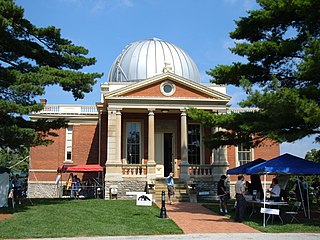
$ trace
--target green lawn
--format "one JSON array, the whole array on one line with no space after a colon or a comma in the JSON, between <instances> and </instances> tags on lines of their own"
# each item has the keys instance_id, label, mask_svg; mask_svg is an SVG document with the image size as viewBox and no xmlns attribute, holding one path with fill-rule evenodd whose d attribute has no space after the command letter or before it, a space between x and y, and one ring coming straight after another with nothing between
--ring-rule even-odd
<instances>
[{"instance_id":1,"label":"green lawn","mask_svg":"<svg viewBox=\"0 0 320 240\"><path fill-rule=\"evenodd\" d=\"M245 215L247 220L243 223L248 225L262 232L273 233L298 232L300 233L307 232L320 233L320 218L310 220L304 217L299 218L300 223L290 223L290 219L284 217L284 224L281 224L280 220L276 219L273 224L268 224L263 228L263 215L259 213L255 213L249 220L248 217L249 214ZM218 204L204 204L205 207L209 209L218 214L219 214L219 208ZM234 219L235 211L230 211L226 216ZM231 205L229 209L232 209Z\"/></svg>"},{"instance_id":2,"label":"green lawn","mask_svg":"<svg viewBox=\"0 0 320 240\"><path fill-rule=\"evenodd\" d=\"M152 207L136 206L134 201L108 200L110 201L96 199L84 200L48 199L33 199L33 205L29 202L21 206L17 206L13 217L0 222L0 238L30 238L53 237L99 236L126 235L144 235L167 234L183 234L182 230L170 219L160 219L160 209L154 205ZM0 213L9 212L9 208L2 208Z\"/></svg>"}]
</instances>

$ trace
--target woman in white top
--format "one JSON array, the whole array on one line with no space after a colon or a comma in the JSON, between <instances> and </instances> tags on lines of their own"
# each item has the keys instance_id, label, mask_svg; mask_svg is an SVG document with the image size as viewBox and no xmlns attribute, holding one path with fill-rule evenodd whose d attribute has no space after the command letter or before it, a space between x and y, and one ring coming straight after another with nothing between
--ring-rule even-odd
<instances>
[{"instance_id":1,"label":"woman in white top","mask_svg":"<svg viewBox=\"0 0 320 240\"><path fill-rule=\"evenodd\" d=\"M280 197L280 195L281 189L277 178L273 178L272 181L272 187L270 191L271 195L270 199L276 201L276 202L281 200Z\"/></svg>"}]
</instances>

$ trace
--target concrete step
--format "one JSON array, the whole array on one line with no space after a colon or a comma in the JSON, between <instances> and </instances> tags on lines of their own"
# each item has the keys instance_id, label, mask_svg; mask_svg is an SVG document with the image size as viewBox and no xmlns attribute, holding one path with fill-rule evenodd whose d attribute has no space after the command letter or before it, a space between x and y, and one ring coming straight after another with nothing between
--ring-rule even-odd
<instances>
[{"instance_id":1,"label":"concrete step","mask_svg":"<svg viewBox=\"0 0 320 240\"><path fill-rule=\"evenodd\" d=\"M179 180L175 180L175 194L174 201L189 202L189 197L185 183L186 182L180 182ZM153 191L153 197L157 202L162 200L162 191L165 191L165 195L167 200L167 192L166 179L162 179L158 180L157 178L155 185L155 189Z\"/></svg>"}]
</instances>

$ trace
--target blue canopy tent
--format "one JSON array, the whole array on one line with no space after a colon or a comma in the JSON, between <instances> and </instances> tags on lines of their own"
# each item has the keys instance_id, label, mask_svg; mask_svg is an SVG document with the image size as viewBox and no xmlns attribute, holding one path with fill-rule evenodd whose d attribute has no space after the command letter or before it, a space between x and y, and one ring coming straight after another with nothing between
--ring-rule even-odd
<instances>
[{"instance_id":1,"label":"blue canopy tent","mask_svg":"<svg viewBox=\"0 0 320 240\"><path fill-rule=\"evenodd\" d=\"M309 161L299 157L286 153L270 160L248 168L247 170L247 174L279 174L300 175L320 175L320 163Z\"/></svg>"},{"instance_id":2,"label":"blue canopy tent","mask_svg":"<svg viewBox=\"0 0 320 240\"><path fill-rule=\"evenodd\" d=\"M309 161L299 157L286 153L270 160L251 167L247 169L247 174L260 174L265 176L264 185L264 189L266 189L266 175L320 175L320 163ZM308 215L310 219L310 213L309 200L307 200ZM300 193L302 200L302 194L300 184L298 184ZM301 202L305 211L304 201ZM308 197L308 192L307 195Z\"/></svg>"},{"instance_id":3,"label":"blue canopy tent","mask_svg":"<svg viewBox=\"0 0 320 240\"><path fill-rule=\"evenodd\" d=\"M0 207L3 207L8 206L8 201L7 203L8 198L9 184L9 177L10 169L3 167L0 166Z\"/></svg>"},{"instance_id":4,"label":"blue canopy tent","mask_svg":"<svg viewBox=\"0 0 320 240\"><path fill-rule=\"evenodd\" d=\"M227 174L230 175L247 174L247 169L248 169L261 163L265 162L265 160L261 158L259 158L255 160L247 163L238 167L237 167L227 170Z\"/></svg>"}]
</instances>

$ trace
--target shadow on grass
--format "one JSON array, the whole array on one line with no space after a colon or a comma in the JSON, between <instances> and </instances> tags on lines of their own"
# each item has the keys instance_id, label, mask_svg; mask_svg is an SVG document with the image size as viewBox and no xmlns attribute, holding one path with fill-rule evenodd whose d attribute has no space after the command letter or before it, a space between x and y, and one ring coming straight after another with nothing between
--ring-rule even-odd
<instances>
[{"instance_id":1,"label":"shadow on grass","mask_svg":"<svg viewBox=\"0 0 320 240\"><path fill-rule=\"evenodd\" d=\"M246 219L243 223L258 230L264 232L272 233L297 232L295 233L302 232L307 232L320 233L320 213L317 208L312 208L311 215L311 219L306 218L301 211L297 217L299 219L299 223L295 222L291 223L291 218L282 213L283 225L278 217L274 217L273 222L270 218L267 223L266 227L263 227L263 214L259 213L258 209L252 216L249 220L249 216L252 209L249 207L247 207ZM221 215L219 211L219 204L203 204L203 206L209 209L217 214ZM225 216L229 217L232 222L236 214L233 207L228 205L230 211Z\"/></svg>"},{"instance_id":2,"label":"shadow on grass","mask_svg":"<svg viewBox=\"0 0 320 240\"><path fill-rule=\"evenodd\" d=\"M0 208L0 215L1 213L6 214L13 214L19 212L24 212L26 211L32 206L49 205L60 204L72 201L79 201L75 199L68 199L48 198L34 198L30 199L28 198L23 199L23 200L21 205L17 204L16 203L13 209L11 204L7 207Z\"/></svg>"}]
</instances>

